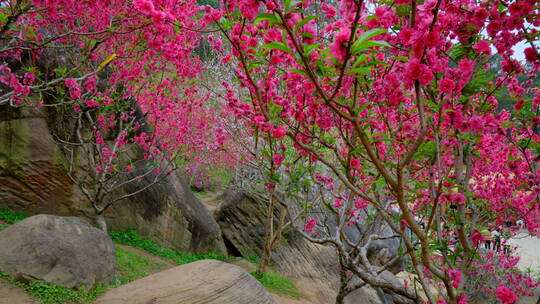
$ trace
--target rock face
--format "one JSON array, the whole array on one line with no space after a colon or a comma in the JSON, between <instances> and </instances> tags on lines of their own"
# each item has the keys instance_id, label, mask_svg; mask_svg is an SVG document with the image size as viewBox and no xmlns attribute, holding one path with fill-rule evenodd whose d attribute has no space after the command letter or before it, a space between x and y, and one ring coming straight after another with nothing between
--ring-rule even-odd
<instances>
[{"instance_id":1,"label":"rock face","mask_svg":"<svg viewBox=\"0 0 540 304\"><path fill-rule=\"evenodd\" d=\"M70 200L74 195L74 190L66 171L62 153L55 143L48 126L44 112L25 108L16 109L4 105L0 110L0 208L7 207L21 211L32 211L31 214L46 213L54 213L62 215L74 214L77 204L71 204Z\"/></svg>"},{"instance_id":2,"label":"rock face","mask_svg":"<svg viewBox=\"0 0 540 304\"><path fill-rule=\"evenodd\" d=\"M192 193L186 181L177 174L171 174L163 180L152 186L145 191L129 198L129 201L121 202L113 207L106 215L109 227L113 230L122 230L134 227L140 235L150 238L160 245L186 252L215 252L221 254L227 254L221 234L221 230L209 211L204 206Z\"/></svg>"},{"instance_id":3,"label":"rock face","mask_svg":"<svg viewBox=\"0 0 540 304\"><path fill-rule=\"evenodd\" d=\"M272 254L272 264L276 266L280 274L291 277L302 278L307 278L311 284L316 284L318 291L317 298L329 303L335 301L335 291L338 281L338 269L335 254L331 248L308 242L299 235L293 232L286 235ZM215 215L216 219L221 228L229 254L247 257L253 255L261 255L261 249L264 241L266 210L265 204L260 202L256 199L241 192L233 191L226 191ZM274 218L279 220L281 211L279 207L274 212Z\"/></svg>"},{"instance_id":4,"label":"rock face","mask_svg":"<svg viewBox=\"0 0 540 304\"><path fill-rule=\"evenodd\" d=\"M114 278L115 260L115 253L114 246L107 234L93 227L83 220L75 217L64 217L49 215L36 215L12 225L0 232L0 269L14 277L26 281L39 280L69 287L76 287L81 286L92 287L97 283L110 284Z\"/></svg>"},{"instance_id":5,"label":"rock face","mask_svg":"<svg viewBox=\"0 0 540 304\"><path fill-rule=\"evenodd\" d=\"M149 303L188 304L202 303L209 304L274 304L275 302L263 286L253 277L240 267L230 264L214 260L202 260L163 271L135 281L109 291L97 300L95 304L145 304Z\"/></svg>"},{"instance_id":6,"label":"rock face","mask_svg":"<svg viewBox=\"0 0 540 304\"><path fill-rule=\"evenodd\" d=\"M308 242L296 233L288 233L272 254L272 262L280 273L287 276L296 278L299 288L302 289L303 280L307 278L309 285L317 285L317 300L323 303L334 303L339 285L339 279L337 258L332 248ZM229 191L224 193L223 200L214 214L221 229L230 254L247 257L254 254L260 256L260 250L263 244L265 231L266 205L255 198L241 192ZM346 297L346 303L393 303L391 297L385 294L381 290L365 287ZM274 218L279 219L282 210L278 207L274 212ZM376 248L386 248L389 244L376 244ZM360 233L357 231L348 231L348 233Z\"/></svg>"},{"instance_id":7,"label":"rock face","mask_svg":"<svg viewBox=\"0 0 540 304\"><path fill-rule=\"evenodd\" d=\"M57 129L69 128L69 121L42 110L0 106L0 208L7 208L30 214L44 213L68 216L84 216L84 211L92 215L91 206L79 189L73 184L67 173L69 167L60 147L54 140ZM210 251L225 254L225 249L219 227L210 213L192 193L183 178L176 174L172 174L165 179L128 200L121 201L105 212L107 226L114 230L135 229L140 235L150 238L160 245L190 252L206 252Z\"/></svg>"},{"instance_id":8,"label":"rock face","mask_svg":"<svg viewBox=\"0 0 540 304\"><path fill-rule=\"evenodd\" d=\"M265 229L266 206L255 199L241 192L229 191L224 194L223 200L215 214L216 220L220 226L231 254L247 257L253 255L260 255L264 241ZM330 248L310 243L295 233L288 233L273 253L272 258L273 263L286 275L309 277L320 277L337 276L336 260L335 255ZM274 219L280 219L281 209L277 207L274 213Z\"/></svg>"}]
</instances>

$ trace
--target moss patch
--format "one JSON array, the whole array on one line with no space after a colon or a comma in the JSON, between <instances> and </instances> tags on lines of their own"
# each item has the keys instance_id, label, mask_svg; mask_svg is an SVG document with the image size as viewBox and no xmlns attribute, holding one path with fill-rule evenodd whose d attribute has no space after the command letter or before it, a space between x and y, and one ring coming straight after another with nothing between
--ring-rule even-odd
<instances>
[{"instance_id":1,"label":"moss patch","mask_svg":"<svg viewBox=\"0 0 540 304\"><path fill-rule=\"evenodd\" d=\"M8 170L19 167L28 161L27 153L27 149L29 142L29 135L26 124L23 120L9 120L5 121L0 121L0 167Z\"/></svg>"},{"instance_id":2,"label":"moss patch","mask_svg":"<svg viewBox=\"0 0 540 304\"><path fill-rule=\"evenodd\" d=\"M0 220L1 220L9 224L13 224L24 219L28 217L26 214L21 213L6 209L0 209Z\"/></svg>"},{"instance_id":3,"label":"moss patch","mask_svg":"<svg viewBox=\"0 0 540 304\"><path fill-rule=\"evenodd\" d=\"M255 272L250 273L268 290L273 293L291 296L293 298L298 299L300 298L300 294L296 286L293 281L287 278L274 274L270 273L266 273L258 274Z\"/></svg>"},{"instance_id":4,"label":"moss patch","mask_svg":"<svg viewBox=\"0 0 540 304\"><path fill-rule=\"evenodd\" d=\"M122 285L131 282L135 280L163 270L169 267L164 264L155 262L148 259L137 254L116 246L116 285Z\"/></svg>"},{"instance_id":5,"label":"moss patch","mask_svg":"<svg viewBox=\"0 0 540 304\"><path fill-rule=\"evenodd\" d=\"M107 289L102 286L98 286L90 290L84 288L74 289L38 281L26 283L18 281L4 273L0 272L0 278L7 280L11 284L22 288L31 296L43 304L62 304L66 303L83 304L92 303L101 294Z\"/></svg>"},{"instance_id":6,"label":"moss patch","mask_svg":"<svg viewBox=\"0 0 540 304\"><path fill-rule=\"evenodd\" d=\"M133 230L128 230L126 231L120 231L112 232L109 234L112 240L117 243L131 246L142 249L156 256L164 258L169 260L175 264L180 265L206 259L212 259L224 261L228 261L228 258L215 253L197 254L192 254L176 251L171 249L158 246L152 241L141 237Z\"/></svg>"}]
</instances>

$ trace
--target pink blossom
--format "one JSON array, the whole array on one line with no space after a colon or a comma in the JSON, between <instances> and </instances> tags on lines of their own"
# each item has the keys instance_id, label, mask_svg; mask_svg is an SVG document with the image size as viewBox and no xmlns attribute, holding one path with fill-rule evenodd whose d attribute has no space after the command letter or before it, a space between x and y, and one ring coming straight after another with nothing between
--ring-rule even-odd
<instances>
[{"instance_id":1,"label":"pink blossom","mask_svg":"<svg viewBox=\"0 0 540 304\"><path fill-rule=\"evenodd\" d=\"M456 304L468 304L468 296L465 294L460 294L457 299Z\"/></svg>"},{"instance_id":2,"label":"pink blossom","mask_svg":"<svg viewBox=\"0 0 540 304\"><path fill-rule=\"evenodd\" d=\"M406 5L410 4L412 0L395 0L394 2L398 5Z\"/></svg>"},{"instance_id":3,"label":"pink blossom","mask_svg":"<svg viewBox=\"0 0 540 304\"><path fill-rule=\"evenodd\" d=\"M14 91L17 95L18 94L23 97L27 97L28 96L30 92L30 88L26 86L18 85L14 87Z\"/></svg>"},{"instance_id":4,"label":"pink blossom","mask_svg":"<svg viewBox=\"0 0 540 304\"><path fill-rule=\"evenodd\" d=\"M440 81L439 88L440 92L444 93L449 95L452 94L454 87L454 82L451 80L447 78L444 79Z\"/></svg>"},{"instance_id":5,"label":"pink blossom","mask_svg":"<svg viewBox=\"0 0 540 304\"><path fill-rule=\"evenodd\" d=\"M518 297L512 290L505 286L501 285L500 284L496 290L496 296L499 301L504 304L512 304L516 302L519 298Z\"/></svg>"},{"instance_id":6,"label":"pink blossom","mask_svg":"<svg viewBox=\"0 0 540 304\"><path fill-rule=\"evenodd\" d=\"M149 15L153 13L155 9L152 1L146 0L134 0L133 3L135 7L143 13L147 15Z\"/></svg>"},{"instance_id":7,"label":"pink blossom","mask_svg":"<svg viewBox=\"0 0 540 304\"><path fill-rule=\"evenodd\" d=\"M539 60L539 56L536 50L531 47L529 47L524 50L524 54L527 62L536 62Z\"/></svg>"},{"instance_id":8,"label":"pink blossom","mask_svg":"<svg viewBox=\"0 0 540 304\"><path fill-rule=\"evenodd\" d=\"M86 105L91 108L96 107L100 106L99 105L99 102L93 99L91 99L86 101Z\"/></svg>"},{"instance_id":9,"label":"pink blossom","mask_svg":"<svg viewBox=\"0 0 540 304\"><path fill-rule=\"evenodd\" d=\"M281 154L275 154L273 157L273 162L277 167L281 166L284 160L284 156Z\"/></svg>"},{"instance_id":10,"label":"pink blossom","mask_svg":"<svg viewBox=\"0 0 540 304\"><path fill-rule=\"evenodd\" d=\"M462 275L459 271L451 269L448 272L451 282L452 280L452 285L454 288L458 288L460 283L462 279Z\"/></svg>"},{"instance_id":11,"label":"pink blossom","mask_svg":"<svg viewBox=\"0 0 540 304\"><path fill-rule=\"evenodd\" d=\"M466 198L463 194L458 192L459 193L456 193L451 196L451 200L455 202L460 205L462 205L466 202Z\"/></svg>"},{"instance_id":12,"label":"pink blossom","mask_svg":"<svg viewBox=\"0 0 540 304\"><path fill-rule=\"evenodd\" d=\"M80 99L81 95L81 91L80 88L76 87L71 87L69 90L69 92L70 98L75 100Z\"/></svg>"},{"instance_id":13,"label":"pink blossom","mask_svg":"<svg viewBox=\"0 0 540 304\"><path fill-rule=\"evenodd\" d=\"M255 19L256 16L258 12L261 2L257 0L240 0L239 3L240 11L244 17L251 21L251 20Z\"/></svg>"},{"instance_id":14,"label":"pink blossom","mask_svg":"<svg viewBox=\"0 0 540 304\"><path fill-rule=\"evenodd\" d=\"M32 72L27 72L24 74L23 83L23 84L28 85L33 85L36 78L36 75Z\"/></svg>"},{"instance_id":15,"label":"pink blossom","mask_svg":"<svg viewBox=\"0 0 540 304\"><path fill-rule=\"evenodd\" d=\"M278 126L278 127L272 130L272 137L278 139L284 137L286 134L285 128L282 126Z\"/></svg>"},{"instance_id":16,"label":"pink blossom","mask_svg":"<svg viewBox=\"0 0 540 304\"><path fill-rule=\"evenodd\" d=\"M485 40L480 40L475 44L473 48L478 52L484 53L484 54L489 56L491 53L490 45L489 41Z\"/></svg>"},{"instance_id":17,"label":"pink blossom","mask_svg":"<svg viewBox=\"0 0 540 304\"><path fill-rule=\"evenodd\" d=\"M268 10L274 10L276 8L276 4L275 4L274 0L270 0L266 2L266 6Z\"/></svg>"},{"instance_id":18,"label":"pink blossom","mask_svg":"<svg viewBox=\"0 0 540 304\"><path fill-rule=\"evenodd\" d=\"M337 60L338 58L338 62L344 62L347 50L347 47L346 42L349 40L350 36L350 30L347 26L341 29L341 30L336 36L334 41L330 46L330 52Z\"/></svg>"},{"instance_id":19,"label":"pink blossom","mask_svg":"<svg viewBox=\"0 0 540 304\"><path fill-rule=\"evenodd\" d=\"M326 16L327 19L331 19L335 16L337 12L335 8L335 7L332 6L325 3L324 2L321 6L321 9L325 12Z\"/></svg>"},{"instance_id":20,"label":"pink blossom","mask_svg":"<svg viewBox=\"0 0 540 304\"><path fill-rule=\"evenodd\" d=\"M359 210L362 209L364 209L368 207L368 204L365 200L361 199L356 199L355 202L355 208Z\"/></svg>"},{"instance_id":21,"label":"pink blossom","mask_svg":"<svg viewBox=\"0 0 540 304\"><path fill-rule=\"evenodd\" d=\"M314 217L310 218L307 218L306 220L304 229L306 233L311 234L312 234L315 232L314 228L315 228L317 223L317 219Z\"/></svg>"},{"instance_id":22,"label":"pink blossom","mask_svg":"<svg viewBox=\"0 0 540 304\"><path fill-rule=\"evenodd\" d=\"M482 242L486 239L484 237L481 233L475 229L473 229L471 233L471 239L475 247L476 247Z\"/></svg>"},{"instance_id":23,"label":"pink blossom","mask_svg":"<svg viewBox=\"0 0 540 304\"><path fill-rule=\"evenodd\" d=\"M447 304L447 303L444 299L443 297L439 297L436 301L436 304Z\"/></svg>"},{"instance_id":24,"label":"pink blossom","mask_svg":"<svg viewBox=\"0 0 540 304\"><path fill-rule=\"evenodd\" d=\"M356 168L360 168L361 164L359 159L355 158L352 158L350 162L351 167Z\"/></svg>"},{"instance_id":25,"label":"pink blossom","mask_svg":"<svg viewBox=\"0 0 540 304\"><path fill-rule=\"evenodd\" d=\"M78 84L76 80L71 78L69 78L65 80L65 86L68 88L73 88L78 87Z\"/></svg>"}]
</instances>

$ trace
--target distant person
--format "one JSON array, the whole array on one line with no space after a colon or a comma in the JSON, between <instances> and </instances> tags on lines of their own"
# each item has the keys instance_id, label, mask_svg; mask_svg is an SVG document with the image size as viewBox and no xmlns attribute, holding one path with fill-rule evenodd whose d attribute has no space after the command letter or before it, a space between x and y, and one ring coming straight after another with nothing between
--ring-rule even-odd
<instances>
[{"instance_id":1,"label":"distant person","mask_svg":"<svg viewBox=\"0 0 540 304\"><path fill-rule=\"evenodd\" d=\"M501 242L501 233L497 230L496 229L492 231L492 236L494 240L494 250L498 252L500 250Z\"/></svg>"},{"instance_id":2,"label":"distant person","mask_svg":"<svg viewBox=\"0 0 540 304\"><path fill-rule=\"evenodd\" d=\"M516 221L516 225L520 228L518 229L521 230L524 228L524 221L521 219L520 219Z\"/></svg>"},{"instance_id":3,"label":"distant person","mask_svg":"<svg viewBox=\"0 0 540 304\"><path fill-rule=\"evenodd\" d=\"M493 238L493 235L491 229L486 229L482 231L482 236L484 237L485 241L484 240L484 245L486 249L491 250L491 246Z\"/></svg>"}]
</instances>

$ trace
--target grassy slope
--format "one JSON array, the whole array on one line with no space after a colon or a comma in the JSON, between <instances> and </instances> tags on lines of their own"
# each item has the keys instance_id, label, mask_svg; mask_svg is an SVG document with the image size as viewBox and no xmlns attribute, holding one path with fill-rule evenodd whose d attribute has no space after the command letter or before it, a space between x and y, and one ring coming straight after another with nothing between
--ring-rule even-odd
<instances>
[{"instance_id":1,"label":"grassy slope","mask_svg":"<svg viewBox=\"0 0 540 304\"><path fill-rule=\"evenodd\" d=\"M43 282L37 282L23 283L15 280L4 273L0 272L0 277L22 288L34 298L45 304L78 303L91 303L100 295L109 289L122 285L170 267L164 263L153 261L141 255L116 245L116 256L117 260L116 271L116 281L110 286L97 286L91 290L81 289L72 289ZM134 230L127 231L116 231L110 233L111 239L117 244L127 245L141 249L152 255L165 259L176 265L181 265L204 259L214 259L228 262L228 258L214 253L200 254L190 254L158 246L150 240L138 236ZM298 300L300 295L294 283L287 278L274 274L266 273L260 276L253 274L270 292L290 296ZM0 220L8 224L0 224L0 231L11 224L26 218L26 215L7 210L0 210ZM256 257L250 257L250 260L256 261Z\"/></svg>"}]
</instances>

